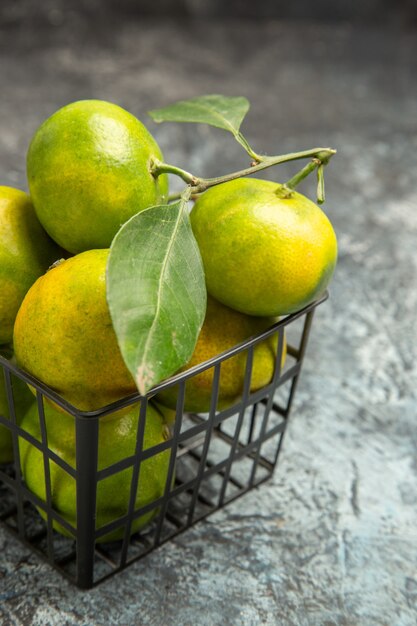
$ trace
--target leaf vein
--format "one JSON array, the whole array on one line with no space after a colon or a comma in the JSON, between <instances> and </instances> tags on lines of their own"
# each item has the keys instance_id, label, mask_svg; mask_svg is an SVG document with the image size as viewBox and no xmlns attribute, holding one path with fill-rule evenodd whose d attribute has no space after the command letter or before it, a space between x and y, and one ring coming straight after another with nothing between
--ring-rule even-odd
<instances>
[{"instance_id":1,"label":"leaf vein","mask_svg":"<svg viewBox=\"0 0 417 626\"><path fill-rule=\"evenodd\" d=\"M165 274L170 254L175 242L175 236L179 228L181 221L181 215L182 205L180 208L169 244L162 263L160 278L157 295L155 316L149 331L145 344L141 361L142 364L146 364L147 356L150 344L153 337L161 309L163 278Z\"/></svg>"}]
</instances>

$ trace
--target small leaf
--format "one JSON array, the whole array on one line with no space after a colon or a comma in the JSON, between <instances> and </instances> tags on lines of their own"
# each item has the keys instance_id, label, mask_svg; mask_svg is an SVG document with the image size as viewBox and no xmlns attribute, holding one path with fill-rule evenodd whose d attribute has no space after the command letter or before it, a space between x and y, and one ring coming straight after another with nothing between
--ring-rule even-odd
<instances>
[{"instance_id":1,"label":"small leaf","mask_svg":"<svg viewBox=\"0 0 417 626\"><path fill-rule=\"evenodd\" d=\"M246 150L251 150L246 141L239 131L242 122L250 107L249 101L243 97L229 97L212 94L177 102L169 106L148 112L155 122L183 122L202 123L217 127L231 132Z\"/></svg>"},{"instance_id":2,"label":"small leaf","mask_svg":"<svg viewBox=\"0 0 417 626\"><path fill-rule=\"evenodd\" d=\"M205 316L206 304L206 293L203 266L199 250L192 232L186 207L186 200L183 198L173 204L154 206L139 213L126 222L117 234L111 246L107 269L107 298L113 323L123 357L136 382L139 391L143 396L156 384L174 373L188 362L192 354Z\"/></svg>"}]
</instances>

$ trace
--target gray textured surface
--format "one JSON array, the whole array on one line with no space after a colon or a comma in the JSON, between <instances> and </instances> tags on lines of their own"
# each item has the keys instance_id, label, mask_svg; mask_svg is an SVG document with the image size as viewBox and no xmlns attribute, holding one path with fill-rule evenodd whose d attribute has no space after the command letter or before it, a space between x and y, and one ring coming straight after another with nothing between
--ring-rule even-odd
<instances>
[{"instance_id":1,"label":"gray textured surface","mask_svg":"<svg viewBox=\"0 0 417 626\"><path fill-rule=\"evenodd\" d=\"M417 619L417 460L416 397L417 379L415 331L416 291L417 171L417 42L415 33L394 33L271 23L267 25L189 25L185 28L144 22L115 24L95 33L80 22L78 29L52 28L40 33L28 25L1 34L0 172L2 184L25 186L24 157L28 142L37 125L59 106L78 98L91 96L113 100L144 118L147 109L183 97L212 92L249 96L254 107L244 129L256 148L273 154L325 144L340 150L327 172L327 210L339 235L340 257L330 299L317 314L305 367L276 478L91 592L76 591L0 528L0 621L1 625L120 626L220 625L345 626L415 626ZM170 161L207 176L244 164L238 146L219 132L197 127L151 126ZM308 182L303 190L314 193L314 183ZM294 169L281 168L283 179Z\"/></svg>"},{"instance_id":2,"label":"gray textured surface","mask_svg":"<svg viewBox=\"0 0 417 626\"><path fill-rule=\"evenodd\" d=\"M32 0L3 0L0 4L0 20L7 24L13 24L27 18L52 25L67 24L73 21L81 13L84 17L107 18L110 13L122 13L128 16L168 16L176 18L192 17L199 18L246 18L258 20L263 19L309 19L329 22L343 20L367 21L371 24L379 23L392 24L393 20L397 23L405 25L411 21L415 24L417 19L417 8L414 0L362 0L358 2L334 2L334 0L317 0L313 3L309 0L297 0L297 2L285 2L285 0L264 0L260 3L249 0L182 0L120 0L44 0L35 4Z\"/></svg>"}]
</instances>

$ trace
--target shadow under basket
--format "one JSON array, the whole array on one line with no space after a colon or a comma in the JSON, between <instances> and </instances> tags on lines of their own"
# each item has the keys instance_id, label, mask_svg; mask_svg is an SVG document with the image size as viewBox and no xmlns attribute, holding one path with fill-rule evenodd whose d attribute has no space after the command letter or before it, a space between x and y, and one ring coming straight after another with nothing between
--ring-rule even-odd
<instances>
[{"instance_id":1,"label":"shadow under basket","mask_svg":"<svg viewBox=\"0 0 417 626\"><path fill-rule=\"evenodd\" d=\"M0 356L0 376L4 376L5 388L9 410L9 417L0 414L0 426L10 430L15 462L0 465L0 520L6 528L78 587L88 589L118 572L192 525L271 477L277 463L306 348L314 311L327 297L327 292L322 298L296 313L285 317L269 329L220 355L161 383L145 397L131 396L94 412L79 411L47 387ZM103 469L98 465L100 421L130 405L138 407L136 444L132 454ZM170 436L153 447L144 447L145 418L148 404L155 394L175 385L176 409L170 428ZM75 448L74 468L49 447L45 406L51 399L73 419ZM97 495L101 482L115 476L123 471L128 481L125 512L97 529ZM158 496L137 509L137 494L141 487L141 466L162 453L166 459L166 478ZM243 352L244 377L241 397L231 406L219 408L219 381L227 360L241 356ZM17 378L29 384L36 390L40 437L35 438L19 426L16 397ZM36 447L43 462L43 500L29 489L22 477L19 439ZM211 370L212 382L210 408L207 413L188 413L183 410L189 381L206 370ZM51 477L54 464L73 481L77 520L72 524L56 508ZM257 345L269 337L277 347L272 378L267 385L253 392L251 382ZM151 520L141 531L133 532L136 520L146 514ZM123 538L112 542L102 541L113 534ZM282 367L282 354L286 344L287 356ZM64 529L65 535L53 529L57 525Z\"/></svg>"}]
</instances>

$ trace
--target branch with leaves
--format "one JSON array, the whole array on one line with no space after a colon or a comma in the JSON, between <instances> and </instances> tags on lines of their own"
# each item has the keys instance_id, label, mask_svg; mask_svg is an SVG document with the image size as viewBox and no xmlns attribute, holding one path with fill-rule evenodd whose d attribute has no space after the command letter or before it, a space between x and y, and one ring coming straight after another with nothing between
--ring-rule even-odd
<instances>
[{"instance_id":1,"label":"branch with leaves","mask_svg":"<svg viewBox=\"0 0 417 626\"><path fill-rule=\"evenodd\" d=\"M170 173L178 176L191 186L193 195L201 193L213 186L235 179L254 174L270 167L287 162L309 158L313 159L310 163L284 185L290 195L290 189L294 189L297 184L316 168L320 169L320 184L318 189L317 198L319 203L324 202L324 185L323 168L337 151L333 149L319 147L304 151L276 156L259 155L251 147L241 132L240 127L250 106L248 100L242 97L226 97L218 95L209 95L178 102L170 106L149 112L154 122L190 122L207 124L231 132L235 138L253 160L250 167L218 177L209 179L201 178L170 164L154 161L151 167L152 174L156 177L163 173Z\"/></svg>"},{"instance_id":2,"label":"branch with leaves","mask_svg":"<svg viewBox=\"0 0 417 626\"><path fill-rule=\"evenodd\" d=\"M158 161L151 163L151 172L155 177L167 173L180 177L187 185L183 192L170 197L171 203L151 207L137 214L122 226L112 243L107 270L107 298L113 323L123 357L136 382L140 395L146 395L157 384L177 371L189 361L194 350L205 316L207 294L205 288L204 271L198 246L191 229L187 207L190 198L216 185L256 173L272 166L295 160L310 159L309 163L283 185L277 185L277 192L289 198L300 181L317 169L318 180L317 197L319 203L324 201L324 168L336 151L330 148L318 148L277 156L258 155L251 147L241 132L240 127L250 107L247 98L208 95L175 103L167 107L149 112L155 122L187 122L207 124L230 132L253 160L248 168L213 178L199 177L179 167Z\"/></svg>"}]
</instances>

